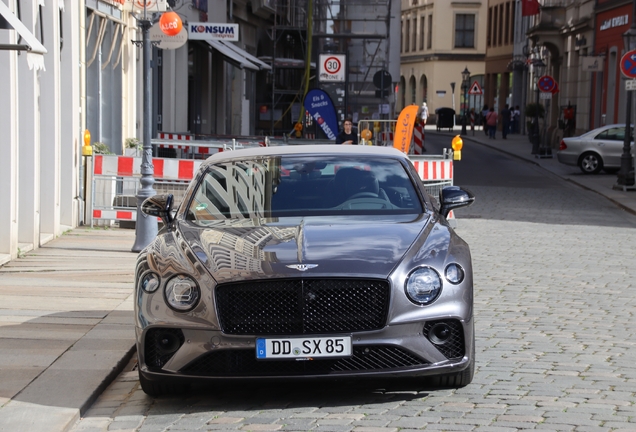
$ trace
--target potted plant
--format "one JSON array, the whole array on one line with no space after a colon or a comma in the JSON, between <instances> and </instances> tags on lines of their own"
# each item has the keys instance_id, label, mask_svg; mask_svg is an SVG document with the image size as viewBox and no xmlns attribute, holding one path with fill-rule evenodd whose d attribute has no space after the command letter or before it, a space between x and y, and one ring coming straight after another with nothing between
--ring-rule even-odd
<instances>
[{"instance_id":1,"label":"potted plant","mask_svg":"<svg viewBox=\"0 0 636 432\"><path fill-rule=\"evenodd\" d=\"M124 156L141 156L141 151L143 147L141 142L135 137L125 139L124 146Z\"/></svg>"}]
</instances>

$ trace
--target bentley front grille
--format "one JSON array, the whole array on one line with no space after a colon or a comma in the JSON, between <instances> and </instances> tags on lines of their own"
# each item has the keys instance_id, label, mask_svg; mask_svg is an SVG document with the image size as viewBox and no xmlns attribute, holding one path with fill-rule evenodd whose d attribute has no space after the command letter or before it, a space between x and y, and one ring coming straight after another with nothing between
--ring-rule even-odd
<instances>
[{"instance_id":1,"label":"bentley front grille","mask_svg":"<svg viewBox=\"0 0 636 432\"><path fill-rule=\"evenodd\" d=\"M329 359L320 359L303 361L291 360L257 360L255 350L216 350L204 354L179 371L183 375L218 377L265 377L311 375L336 375L340 373L389 371L430 364L402 347L388 346L353 346L353 356L347 358Z\"/></svg>"},{"instance_id":2,"label":"bentley front grille","mask_svg":"<svg viewBox=\"0 0 636 432\"><path fill-rule=\"evenodd\" d=\"M336 279L286 279L279 280L256 281L218 285L216 289L216 303L220 323L223 333L237 335L279 335L328 334L375 330L382 329L386 322L390 295L390 284L385 280Z\"/></svg>"}]
</instances>

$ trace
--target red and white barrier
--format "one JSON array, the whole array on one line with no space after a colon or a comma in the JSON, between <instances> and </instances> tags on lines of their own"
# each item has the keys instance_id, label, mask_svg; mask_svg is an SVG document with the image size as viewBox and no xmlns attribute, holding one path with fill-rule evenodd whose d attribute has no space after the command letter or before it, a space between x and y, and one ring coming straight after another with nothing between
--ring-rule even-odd
<instances>
[{"instance_id":1,"label":"red and white barrier","mask_svg":"<svg viewBox=\"0 0 636 432\"><path fill-rule=\"evenodd\" d=\"M424 150L424 128L422 124L416 124L413 131L414 154L419 155L423 154Z\"/></svg>"},{"instance_id":2,"label":"red and white barrier","mask_svg":"<svg viewBox=\"0 0 636 432\"><path fill-rule=\"evenodd\" d=\"M142 158L138 157L117 156L105 155L96 155L94 158L94 164L93 175L101 176L137 177L141 176L141 168ZM191 180L203 161L199 160L176 159L164 158L153 158L152 163L154 167L154 177L159 179L174 180Z\"/></svg>"},{"instance_id":3,"label":"red and white barrier","mask_svg":"<svg viewBox=\"0 0 636 432\"><path fill-rule=\"evenodd\" d=\"M450 181L452 186L453 174L453 160L415 160L411 159L416 170L423 181Z\"/></svg>"}]
</instances>

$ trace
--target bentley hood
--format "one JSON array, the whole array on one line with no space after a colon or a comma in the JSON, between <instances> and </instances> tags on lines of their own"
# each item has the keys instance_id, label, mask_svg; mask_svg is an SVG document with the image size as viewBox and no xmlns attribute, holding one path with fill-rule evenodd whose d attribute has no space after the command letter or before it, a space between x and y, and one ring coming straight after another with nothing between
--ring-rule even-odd
<instances>
[{"instance_id":1,"label":"bentley hood","mask_svg":"<svg viewBox=\"0 0 636 432\"><path fill-rule=\"evenodd\" d=\"M429 219L428 215L392 215L386 218L379 216L351 217L315 217L264 219L238 219L208 222L204 227L187 222L180 224L181 231L193 253L202 264L207 267L218 283L249 279L260 279L282 277L350 277L361 276L375 278L386 278L399 262L413 243L421 234Z\"/></svg>"}]
</instances>

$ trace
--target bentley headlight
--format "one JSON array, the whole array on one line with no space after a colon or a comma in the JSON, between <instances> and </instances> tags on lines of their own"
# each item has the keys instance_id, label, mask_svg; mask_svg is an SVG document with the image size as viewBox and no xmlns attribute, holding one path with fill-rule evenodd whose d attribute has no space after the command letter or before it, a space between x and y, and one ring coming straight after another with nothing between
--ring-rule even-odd
<instances>
[{"instance_id":1,"label":"bentley headlight","mask_svg":"<svg viewBox=\"0 0 636 432\"><path fill-rule=\"evenodd\" d=\"M459 264L455 263L451 263L446 267L445 272L445 277L449 282L453 284L457 284L461 283L464 279L464 270Z\"/></svg>"},{"instance_id":2,"label":"bentley headlight","mask_svg":"<svg viewBox=\"0 0 636 432\"><path fill-rule=\"evenodd\" d=\"M200 289L194 280L185 275L177 275L168 281L165 287L165 298L168 305L173 309L180 312L186 312L192 310L197 304L200 298Z\"/></svg>"},{"instance_id":3,"label":"bentley headlight","mask_svg":"<svg viewBox=\"0 0 636 432\"><path fill-rule=\"evenodd\" d=\"M143 290L148 293L153 293L159 288L160 282L159 276L156 273L150 272L143 275L141 279L140 285Z\"/></svg>"},{"instance_id":4,"label":"bentley headlight","mask_svg":"<svg viewBox=\"0 0 636 432\"><path fill-rule=\"evenodd\" d=\"M438 273L433 269L429 267L420 267L411 272L407 278L405 290L408 298L413 302L419 305L427 305L431 303L440 295L442 288L442 282Z\"/></svg>"}]
</instances>

